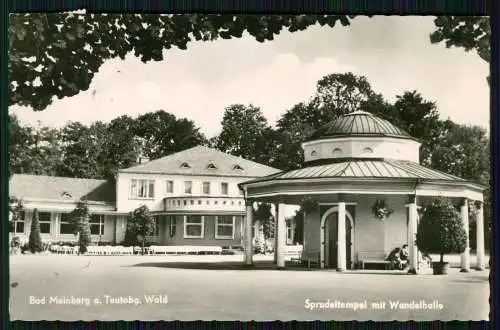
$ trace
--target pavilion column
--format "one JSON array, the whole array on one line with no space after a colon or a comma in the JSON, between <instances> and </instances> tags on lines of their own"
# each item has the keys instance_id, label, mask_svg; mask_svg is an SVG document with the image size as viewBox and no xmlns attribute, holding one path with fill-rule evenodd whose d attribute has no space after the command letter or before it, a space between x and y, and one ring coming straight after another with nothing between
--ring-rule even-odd
<instances>
[{"instance_id":1,"label":"pavilion column","mask_svg":"<svg viewBox=\"0 0 500 330\"><path fill-rule=\"evenodd\" d=\"M280 204L274 204L275 215L274 226L274 258L273 260L276 265L277 263L277 255L278 237L278 219L279 209L278 205Z\"/></svg>"},{"instance_id":2,"label":"pavilion column","mask_svg":"<svg viewBox=\"0 0 500 330\"><path fill-rule=\"evenodd\" d=\"M276 221L277 226L276 237L276 245L275 249L276 253L276 264L278 268L285 268L285 256L286 234L286 225L284 208L285 204L279 203L281 204L277 204Z\"/></svg>"},{"instance_id":3,"label":"pavilion column","mask_svg":"<svg viewBox=\"0 0 500 330\"><path fill-rule=\"evenodd\" d=\"M417 224L418 218L418 210L416 196L414 195L409 195L408 214L408 255L409 267L408 274L417 274L418 258L418 249L416 243Z\"/></svg>"},{"instance_id":4,"label":"pavilion column","mask_svg":"<svg viewBox=\"0 0 500 330\"><path fill-rule=\"evenodd\" d=\"M244 238L245 238L244 242L245 252L245 265L253 265L253 253L252 234L253 212L253 201L249 200L246 200L246 214L244 222L244 234L245 232Z\"/></svg>"},{"instance_id":5,"label":"pavilion column","mask_svg":"<svg viewBox=\"0 0 500 330\"><path fill-rule=\"evenodd\" d=\"M469 232L469 216L468 201L467 199L463 199L461 207L461 214L464 230L465 230L467 239L466 240L466 246L465 250L461 255L461 272L468 272L470 269L470 259Z\"/></svg>"},{"instance_id":6,"label":"pavilion column","mask_svg":"<svg viewBox=\"0 0 500 330\"><path fill-rule=\"evenodd\" d=\"M485 259L484 236L484 222L483 203L479 201L479 206L477 215L476 230L476 249L477 261L476 270L485 270L485 263L484 259Z\"/></svg>"},{"instance_id":7,"label":"pavilion column","mask_svg":"<svg viewBox=\"0 0 500 330\"><path fill-rule=\"evenodd\" d=\"M337 271L344 271L346 268L346 211L346 207L345 202L338 202L338 224L337 255Z\"/></svg>"}]
</instances>

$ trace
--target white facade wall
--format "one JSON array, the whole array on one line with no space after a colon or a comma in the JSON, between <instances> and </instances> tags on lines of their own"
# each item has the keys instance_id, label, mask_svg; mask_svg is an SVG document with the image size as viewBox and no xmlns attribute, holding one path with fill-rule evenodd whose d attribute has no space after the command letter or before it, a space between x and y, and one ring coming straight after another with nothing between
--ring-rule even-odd
<instances>
[{"instance_id":1,"label":"white facade wall","mask_svg":"<svg viewBox=\"0 0 500 330\"><path fill-rule=\"evenodd\" d=\"M305 162L322 159L341 158L349 157L356 158L386 158L391 159L406 160L419 163L419 151L420 143L410 139L382 137L351 137L349 138L336 138L306 142L302 144L304 151L304 156ZM371 149L373 153L367 152L367 148Z\"/></svg>"},{"instance_id":2,"label":"white facade wall","mask_svg":"<svg viewBox=\"0 0 500 330\"><path fill-rule=\"evenodd\" d=\"M172 175L128 173L118 173L116 182L117 200L117 212L122 213L127 213L132 211L141 205L145 205L152 211L164 211L163 199L167 197L210 197L244 198L240 192L237 184L248 180L251 178L237 177L196 176L188 175ZM131 195L131 179L139 179L154 180L155 184L155 191L154 198L133 198ZM192 194L184 194L184 181L192 181ZM174 192L170 194L166 192L166 187L168 179L174 181ZM203 182L210 182L210 195L203 195ZM228 195L221 195L221 182L228 182Z\"/></svg>"}]
</instances>

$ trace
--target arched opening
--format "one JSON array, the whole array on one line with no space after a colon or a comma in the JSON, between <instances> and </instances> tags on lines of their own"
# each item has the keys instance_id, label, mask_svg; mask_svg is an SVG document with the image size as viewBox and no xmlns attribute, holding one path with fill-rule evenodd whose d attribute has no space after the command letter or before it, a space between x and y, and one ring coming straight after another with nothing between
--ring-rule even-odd
<instances>
[{"instance_id":1,"label":"arched opening","mask_svg":"<svg viewBox=\"0 0 500 330\"><path fill-rule=\"evenodd\" d=\"M322 268L337 268L337 261L338 253L337 249L338 243L338 207L336 206L326 211L321 220L321 226L320 235L322 248L320 252L320 260ZM354 220L348 210L346 209L345 227L346 255L346 269L353 269L354 257Z\"/></svg>"}]
</instances>

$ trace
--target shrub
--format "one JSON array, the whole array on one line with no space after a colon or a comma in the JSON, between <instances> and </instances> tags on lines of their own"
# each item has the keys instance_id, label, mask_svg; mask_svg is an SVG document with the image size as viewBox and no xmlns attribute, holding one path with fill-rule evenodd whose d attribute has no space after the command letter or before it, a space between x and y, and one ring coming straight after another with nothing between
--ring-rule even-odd
<instances>
[{"instance_id":1,"label":"shrub","mask_svg":"<svg viewBox=\"0 0 500 330\"><path fill-rule=\"evenodd\" d=\"M141 205L129 214L127 221L127 227L125 235L125 243L129 246L131 245L135 246L139 245L145 247L148 242L146 241L146 237L153 234L155 226L155 221L149 210L147 206ZM142 240L138 240L138 236L142 236Z\"/></svg>"},{"instance_id":2,"label":"shrub","mask_svg":"<svg viewBox=\"0 0 500 330\"><path fill-rule=\"evenodd\" d=\"M461 253L465 251L467 242L467 234L463 226L463 222L459 213L455 208L451 201L447 199L439 198L425 208L417 230L416 243L420 251L427 253L436 253L440 254L440 262L443 263L443 254L456 253Z\"/></svg>"},{"instance_id":3,"label":"shrub","mask_svg":"<svg viewBox=\"0 0 500 330\"><path fill-rule=\"evenodd\" d=\"M90 216L88 208L84 201L79 201L75 209L71 213L71 219L74 224L75 222L76 231L78 235L78 239L79 253L83 254L87 251L87 247L91 244L91 234L89 220Z\"/></svg>"},{"instance_id":4,"label":"shrub","mask_svg":"<svg viewBox=\"0 0 500 330\"><path fill-rule=\"evenodd\" d=\"M29 243L26 243L22 245L21 248L21 253L23 254L29 251L30 250Z\"/></svg>"},{"instance_id":5,"label":"shrub","mask_svg":"<svg viewBox=\"0 0 500 330\"><path fill-rule=\"evenodd\" d=\"M29 250L33 253L42 252L43 246L42 248L42 243L40 226L38 213L38 209L35 208L33 213L33 217L31 225L31 229L29 239Z\"/></svg>"},{"instance_id":6,"label":"shrub","mask_svg":"<svg viewBox=\"0 0 500 330\"><path fill-rule=\"evenodd\" d=\"M10 243L10 247L13 248L18 248L22 246L20 245L22 245L19 237L17 236L16 236L12 238Z\"/></svg>"}]
</instances>

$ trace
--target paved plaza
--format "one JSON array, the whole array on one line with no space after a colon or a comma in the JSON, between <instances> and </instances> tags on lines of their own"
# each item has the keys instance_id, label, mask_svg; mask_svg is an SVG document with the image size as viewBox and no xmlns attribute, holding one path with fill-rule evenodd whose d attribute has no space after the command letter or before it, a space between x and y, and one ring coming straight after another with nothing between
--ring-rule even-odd
<instances>
[{"instance_id":1,"label":"paved plaza","mask_svg":"<svg viewBox=\"0 0 500 330\"><path fill-rule=\"evenodd\" d=\"M489 306L489 270L460 273L458 268L452 268L447 276L422 275L414 276L401 273L380 271L350 271L343 273L328 270L314 271L298 269L274 270L269 256L255 256L256 267L248 269L241 267L242 256L102 256L24 255L11 257L10 288L10 316L12 320L196 320L449 320L488 320Z\"/></svg>"}]
</instances>

